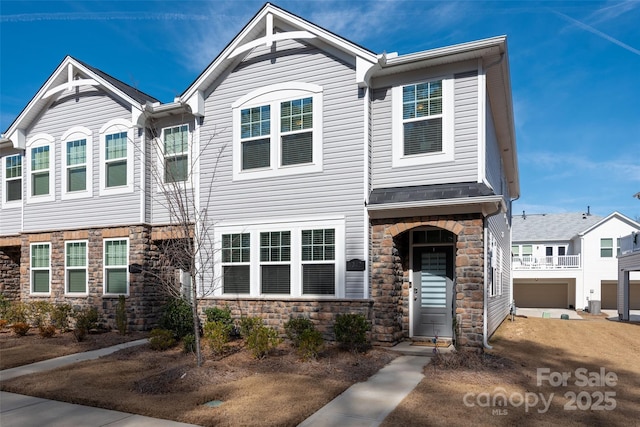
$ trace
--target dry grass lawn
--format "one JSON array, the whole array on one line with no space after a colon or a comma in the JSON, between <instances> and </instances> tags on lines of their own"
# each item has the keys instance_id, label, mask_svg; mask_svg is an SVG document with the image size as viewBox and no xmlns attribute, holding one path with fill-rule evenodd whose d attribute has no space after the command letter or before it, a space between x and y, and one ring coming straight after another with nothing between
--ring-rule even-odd
<instances>
[{"instance_id":1,"label":"dry grass lawn","mask_svg":"<svg viewBox=\"0 0 640 427\"><path fill-rule=\"evenodd\" d=\"M237 341L232 352L225 357L214 357L205 349L205 364L199 368L195 366L195 358L192 354L184 355L179 347L163 352L151 351L147 345L123 350L97 360L84 362L49 372L20 377L0 384L2 390L46 398L106 408L206 426L296 426L355 382L364 381L394 358L396 354L382 350L374 350L358 356L331 348L326 350L317 361L302 362L288 344L281 344L274 353L258 361ZM224 402L220 407L208 407L203 404L216 400Z\"/></svg>"},{"instance_id":2,"label":"dry grass lawn","mask_svg":"<svg viewBox=\"0 0 640 427\"><path fill-rule=\"evenodd\" d=\"M481 366L447 369L430 365L425 369L426 377L385 421L383 426L460 426L464 425L519 426L557 425L568 426L640 426L640 325L612 322L595 317L588 320L572 320L525 318L516 318L514 323L506 319L489 343L493 346ZM569 373L566 383L553 386L546 379L538 386L537 368L547 368L549 373ZM607 384L602 384L601 369L616 374L617 382L613 385L611 373ZM510 399L505 406L496 406L500 401L501 394ZM589 385L582 385L583 376L587 376ZM528 399L529 407L523 404L521 398ZM546 411L542 399L549 405Z\"/></svg>"}]
</instances>

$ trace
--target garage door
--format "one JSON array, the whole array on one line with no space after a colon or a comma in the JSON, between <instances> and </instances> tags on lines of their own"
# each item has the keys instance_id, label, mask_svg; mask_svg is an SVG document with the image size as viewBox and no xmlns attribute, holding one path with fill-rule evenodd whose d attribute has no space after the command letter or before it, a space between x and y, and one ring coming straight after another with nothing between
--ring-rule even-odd
<instances>
[{"instance_id":1,"label":"garage door","mask_svg":"<svg viewBox=\"0 0 640 427\"><path fill-rule=\"evenodd\" d=\"M617 282L611 283L601 283L601 309L617 309Z\"/></svg>"},{"instance_id":2,"label":"garage door","mask_svg":"<svg viewBox=\"0 0 640 427\"><path fill-rule=\"evenodd\" d=\"M526 283L524 284L514 284L514 299L517 307L530 308L568 308L568 284L537 284Z\"/></svg>"}]
</instances>

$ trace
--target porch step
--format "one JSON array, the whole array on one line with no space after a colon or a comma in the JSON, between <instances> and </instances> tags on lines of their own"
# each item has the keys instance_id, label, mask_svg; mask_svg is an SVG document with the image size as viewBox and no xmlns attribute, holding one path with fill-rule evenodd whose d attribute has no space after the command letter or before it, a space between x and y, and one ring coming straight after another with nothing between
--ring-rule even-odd
<instances>
[{"instance_id":1,"label":"porch step","mask_svg":"<svg viewBox=\"0 0 640 427\"><path fill-rule=\"evenodd\" d=\"M433 343L430 345L414 345L414 342L410 341L403 341L388 349L392 351L398 352L404 355L412 355L417 356L432 357L434 354L435 345L434 347ZM437 348L437 352L442 353L448 353L456 351L454 347L449 340L449 343L439 343Z\"/></svg>"}]
</instances>

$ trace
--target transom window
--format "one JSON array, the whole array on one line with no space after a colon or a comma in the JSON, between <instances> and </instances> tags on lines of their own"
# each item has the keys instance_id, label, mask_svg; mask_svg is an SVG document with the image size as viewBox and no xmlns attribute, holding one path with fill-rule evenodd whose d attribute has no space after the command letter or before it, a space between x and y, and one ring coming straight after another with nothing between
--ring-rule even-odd
<instances>
[{"instance_id":1,"label":"transom window","mask_svg":"<svg viewBox=\"0 0 640 427\"><path fill-rule=\"evenodd\" d=\"M50 191L50 145L36 147L31 149L31 184L32 196L48 195Z\"/></svg>"},{"instance_id":2,"label":"transom window","mask_svg":"<svg viewBox=\"0 0 640 427\"><path fill-rule=\"evenodd\" d=\"M127 131L118 133L106 135L105 140L105 187L109 188L123 186L127 186Z\"/></svg>"},{"instance_id":3,"label":"transom window","mask_svg":"<svg viewBox=\"0 0 640 427\"><path fill-rule=\"evenodd\" d=\"M249 294L250 290L250 248L250 233L235 233L233 234L226 234L222 235L223 293Z\"/></svg>"},{"instance_id":4,"label":"transom window","mask_svg":"<svg viewBox=\"0 0 640 427\"><path fill-rule=\"evenodd\" d=\"M31 293L49 293L50 291L51 268L50 259L50 243L31 244L31 257L30 261L31 277Z\"/></svg>"},{"instance_id":5,"label":"transom window","mask_svg":"<svg viewBox=\"0 0 640 427\"><path fill-rule=\"evenodd\" d=\"M87 146L86 139L70 141L66 142L67 192L82 191L86 190L87 186Z\"/></svg>"},{"instance_id":6,"label":"transom window","mask_svg":"<svg viewBox=\"0 0 640 427\"><path fill-rule=\"evenodd\" d=\"M109 239L104 241L104 294L128 294L128 239Z\"/></svg>"},{"instance_id":7,"label":"transom window","mask_svg":"<svg viewBox=\"0 0 640 427\"><path fill-rule=\"evenodd\" d=\"M189 172L189 154L188 125L175 126L177 127L166 128L163 130L164 136L163 152L164 160L164 183L170 183L187 181Z\"/></svg>"},{"instance_id":8,"label":"transom window","mask_svg":"<svg viewBox=\"0 0 640 427\"><path fill-rule=\"evenodd\" d=\"M67 293L87 293L87 241L79 241L77 242L66 242L65 247L66 290Z\"/></svg>"},{"instance_id":9,"label":"transom window","mask_svg":"<svg viewBox=\"0 0 640 427\"><path fill-rule=\"evenodd\" d=\"M22 199L22 155L13 155L5 158L5 168L4 172L5 186L5 201L7 202L18 201Z\"/></svg>"},{"instance_id":10,"label":"transom window","mask_svg":"<svg viewBox=\"0 0 640 427\"><path fill-rule=\"evenodd\" d=\"M241 98L233 104L234 124L233 172L234 179L250 179L318 171L322 171L322 88L313 84L294 83L272 85L256 90Z\"/></svg>"}]
</instances>

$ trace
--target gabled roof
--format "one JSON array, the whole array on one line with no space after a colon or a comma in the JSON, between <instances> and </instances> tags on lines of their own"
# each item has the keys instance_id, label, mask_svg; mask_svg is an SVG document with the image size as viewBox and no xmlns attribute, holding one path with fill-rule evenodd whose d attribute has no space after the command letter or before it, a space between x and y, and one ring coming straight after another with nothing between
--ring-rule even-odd
<instances>
[{"instance_id":1,"label":"gabled roof","mask_svg":"<svg viewBox=\"0 0 640 427\"><path fill-rule=\"evenodd\" d=\"M0 149L9 151L13 149L24 149L26 142L26 130L40 113L56 100L61 93L74 87L85 86L97 86L128 104L132 106L132 110L141 110L146 103L155 103L160 101L124 83L109 75L70 56L66 56L63 60L17 117L7 130L0 142Z\"/></svg>"},{"instance_id":2,"label":"gabled roof","mask_svg":"<svg viewBox=\"0 0 640 427\"><path fill-rule=\"evenodd\" d=\"M555 214L532 214L514 215L512 219L512 242L561 241L568 241L602 221L603 217L595 215L591 215L580 213L559 213Z\"/></svg>"},{"instance_id":3,"label":"gabled roof","mask_svg":"<svg viewBox=\"0 0 640 427\"><path fill-rule=\"evenodd\" d=\"M614 218L616 218L623 222L628 224L640 230L640 224L637 222L616 211L606 217L597 223L586 229L580 233L578 233L582 236L589 233L603 224L609 221Z\"/></svg>"}]
</instances>

